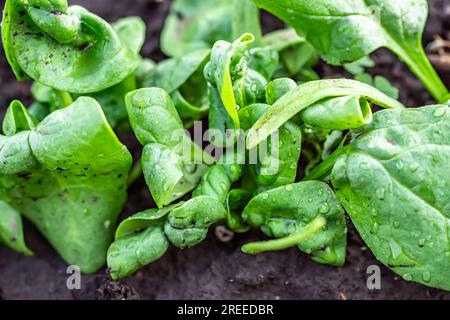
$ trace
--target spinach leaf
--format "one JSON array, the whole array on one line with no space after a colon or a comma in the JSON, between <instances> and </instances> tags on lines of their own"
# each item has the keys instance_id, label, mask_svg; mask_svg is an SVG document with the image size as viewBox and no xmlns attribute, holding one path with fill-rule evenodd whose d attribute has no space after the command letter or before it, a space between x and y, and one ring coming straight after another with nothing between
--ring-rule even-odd
<instances>
[{"instance_id":1,"label":"spinach leaf","mask_svg":"<svg viewBox=\"0 0 450 320\"><path fill-rule=\"evenodd\" d=\"M37 125L38 121L32 116L28 112L21 102L17 100L14 100L7 109L3 122L2 130L4 135L8 136L12 136L20 132L33 129Z\"/></svg>"},{"instance_id":2,"label":"spinach leaf","mask_svg":"<svg viewBox=\"0 0 450 320\"><path fill-rule=\"evenodd\" d=\"M25 243L23 231L22 220L20 213L4 201L0 200L0 243L4 243L4 244L12 249L23 253L27 255L32 255L32 252L27 247Z\"/></svg>"},{"instance_id":3,"label":"spinach leaf","mask_svg":"<svg viewBox=\"0 0 450 320\"><path fill-rule=\"evenodd\" d=\"M141 67L148 68L141 63L135 73L132 74L119 83L111 87L101 91L86 95L92 97L101 105L109 124L116 130L126 128L128 119L124 98L127 93L137 89L137 73L141 72ZM44 85L38 82L34 82L32 86L32 92L33 96L39 104L36 103L34 107L38 107L39 117L42 121L43 115L47 115L56 110L64 108L73 103L73 97L77 98L79 95L58 90ZM129 49L131 51L137 54L140 52L144 41L146 32L145 23L139 17L127 17L129 18L120 19L111 25L116 31L118 36Z\"/></svg>"},{"instance_id":4,"label":"spinach leaf","mask_svg":"<svg viewBox=\"0 0 450 320\"><path fill-rule=\"evenodd\" d=\"M249 188L258 193L268 189L274 188L288 184L294 183L297 173L297 167L301 153L302 135L301 129L292 121L288 121L282 127L278 134L270 137L266 142L259 147L249 151L244 181L244 185ZM247 130L253 126L256 121L270 109L270 105L260 104L253 104L239 111L239 115L243 129Z\"/></svg>"},{"instance_id":5,"label":"spinach leaf","mask_svg":"<svg viewBox=\"0 0 450 320\"><path fill-rule=\"evenodd\" d=\"M226 204L228 213L227 218L227 225L229 229L235 232L239 233L243 233L247 232L251 228L248 224L243 221L242 216L242 212L253 196L253 192L243 189L234 189L229 192L227 198L227 202Z\"/></svg>"},{"instance_id":6,"label":"spinach leaf","mask_svg":"<svg viewBox=\"0 0 450 320\"><path fill-rule=\"evenodd\" d=\"M214 160L189 138L184 130L183 125L172 100L165 90L158 88L145 88L128 93L125 98L130 122L137 139L144 147L142 157L142 165L145 179L153 197L159 208L169 204L183 196L195 188L208 168L208 164L212 164Z\"/></svg>"},{"instance_id":7,"label":"spinach leaf","mask_svg":"<svg viewBox=\"0 0 450 320\"><path fill-rule=\"evenodd\" d=\"M278 250L297 245L299 249L310 255L313 260L320 263L340 266L344 264L346 251L346 230L344 212L335 194L327 184L319 181L309 181L289 185L261 193L251 200L242 213L243 218L253 226L260 227L264 233L269 236L281 239L281 241L249 244L243 247L244 252L253 254L265 251Z\"/></svg>"},{"instance_id":8,"label":"spinach leaf","mask_svg":"<svg viewBox=\"0 0 450 320\"><path fill-rule=\"evenodd\" d=\"M6 55L13 70L19 80L24 80L30 77L46 85L59 90L77 93L87 93L100 91L118 83L127 77L136 69L138 62L138 56L126 47L112 27L99 17L78 6L68 7L67 1L52 2L36 0L25 1L19 0L6 0L2 24L2 39Z\"/></svg>"},{"instance_id":9,"label":"spinach leaf","mask_svg":"<svg viewBox=\"0 0 450 320\"><path fill-rule=\"evenodd\" d=\"M223 104L234 125L233 129L240 129L240 124L236 108L243 107L242 105L238 107L237 100L235 95L233 83L244 77L247 68L245 54L250 45L255 39L253 35L248 33L243 35L238 39L232 43L221 41L216 42L212 50L211 57L211 61L205 66L205 79L217 90Z\"/></svg>"},{"instance_id":10,"label":"spinach leaf","mask_svg":"<svg viewBox=\"0 0 450 320\"><path fill-rule=\"evenodd\" d=\"M263 37L260 23L260 19L259 10L253 2L249 1L235 0L230 0L233 2L232 11L232 38L239 38L242 34L249 33L253 34L255 38L254 46L262 46L262 37Z\"/></svg>"},{"instance_id":11,"label":"spinach leaf","mask_svg":"<svg viewBox=\"0 0 450 320\"><path fill-rule=\"evenodd\" d=\"M131 156L125 146L121 144L110 128L98 103L91 98L84 97L77 100L71 106L54 112L33 128L20 126L8 132L17 134L7 137L0 135L0 199L31 220L68 263L78 265L82 272L89 273L97 271L105 262L107 249L112 239L117 219L126 198L126 182L131 163ZM18 113L16 119L22 119L25 111Z\"/></svg>"},{"instance_id":12,"label":"spinach leaf","mask_svg":"<svg viewBox=\"0 0 450 320\"><path fill-rule=\"evenodd\" d=\"M139 54L143 46L145 41L146 31L146 25L144 21L139 17L130 16L125 18L120 19L113 23L112 26L115 31L125 47L135 54Z\"/></svg>"},{"instance_id":13,"label":"spinach leaf","mask_svg":"<svg viewBox=\"0 0 450 320\"><path fill-rule=\"evenodd\" d=\"M180 56L201 49L210 49L217 40L232 41L232 1L228 0L173 0L169 15L166 20L161 36L161 49L167 56L172 57Z\"/></svg>"},{"instance_id":14,"label":"spinach leaf","mask_svg":"<svg viewBox=\"0 0 450 320\"><path fill-rule=\"evenodd\" d=\"M376 88L388 96L394 99L398 99L399 97L399 91L396 87L391 84L389 80L384 77L380 75L377 75L374 77L367 73L360 73L355 76L355 80L368 84Z\"/></svg>"},{"instance_id":15,"label":"spinach leaf","mask_svg":"<svg viewBox=\"0 0 450 320\"><path fill-rule=\"evenodd\" d=\"M336 106L340 108L334 108L335 99L328 103L324 102L328 106L326 112L318 114L314 122L316 123L330 124L333 120L333 116L337 116L343 121L342 126L346 126L347 122L346 115L342 116L341 111L341 106L345 111L348 106L346 102L344 97L353 96L358 97L358 101L364 102L360 107L349 109L356 114L348 114L349 117L353 117L360 118L360 123L365 123L367 116L367 107L364 101L359 99L360 98L371 101L385 108L404 108L401 103L388 97L373 87L353 80L337 79L333 80L323 80L307 82L290 91L277 101L274 104L270 110L259 119L249 132L247 139L247 147L252 149L290 119L300 112L308 108L319 110L324 110L322 102L326 99L335 98L344 99L337 102ZM350 123L349 129L353 127L353 123Z\"/></svg>"},{"instance_id":16,"label":"spinach leaf","mask_svg":"<svg viewBox=\"0 0 450 320\"><path fill-rule=\"evenodd\" d=\"M450 143L450 112L447 106L430 106L416 109L385 110L376 113L372 124L364 128L354 131L354 140L336 162L332 174L332 181L338 197L346 209L361 236L378 259L407 280L447 290L450 290L450 280L448 271L450 267L450 208L448 200L450 196L450 165L449 161Z\"/></svg>"},{"instance_id":17,"label":"spinach leaf","mask_svg":"<svg viewBox=\"0 0 450 320\"><path fill-rule=\"evenodd\" d=\"M210 105L209 120L209 128L218 131L214 139L210 139L213 144L221 146L229 146L230 142L235 143L238 135L229 137L225 129L233 129L235 134L240 128L240 122L238 114L238 110L252 104L265 102L265 92L267 83L275 71L278 63L278 55L272 48L256 48L248 50L249 46L253 43L254 39L253 35L249 34L245 34L232 43L222 41L218 41L214 46L211 55L211 60L205 67L204 73L206 79L209 83L209 101Z\"/></svg>"},{"instance_id":18,"label":"spinach leaf","mask_svg":"<svg viewBox=\"0 0 450 320\"><path fill-rule=\"evenodd\" d=\"M272 105L288 92L296 88L297 87L297 83L293 80L288 78L280 78L272 81L267 85L266 92L266 98L267 104Z\"/></svg>"},{"instance_id":19,"label":"spinach leaf","mask_svg":"<svg viewBox=\"0 0 450 320\"><path fill-rule=\"evenodd\" d=\"M283 29L274 31L264 36L264 45L275 50L279 53L281 63L283 68L276 74L285 73L283 76L292 77L298 77L302 82L307 79L308 74L314 74L314 78L319 78L311 68L318 63L318 54L314 47L303 38L297 35L294 29Z\"/></svg>"},{"instance_id":20,"label":"spinach leaf","mask_svg":"<svg viewBox=\"0 0 450 320\"><path fill-rule=\"evenodd\" d=\"M398 2L394 2L387 0L355 0L345 1L319 0L312 2L308 0L253 0L258 6L274 14L296 29L296 31L315 47L324 59L331 64L339 64L353 62L364 57L380 47L387 47L398 55L411 69L427 88L437 101L442 102L448 100L448 91L429 61L421 44L422 33L426 22L428 9L426 0L406 0Z\"/></svg>"},{"instance_id":21,"label":"spinach leaf","mask_svg":"<svg viewBox=\"0 0 450 320\"><path fill-rule=\"evenodd\" d=\"M194 121L199 120L207 114L209 107L207 89L207 84L203 76L203 70L210 56L210 50L204 50L202 49L179 57L166 60L160 63L150 72L143 78L142 87L159 87L167 91L171 96L174 101L176 108L186 127Z\"/></svg>"},{"instance_id":22,"label":"spinach leaf","mask_svg":"<svg viewBox=\"0 0 450 320\"><path fill-rule=\"evenodd\" d=\"M353 62L344 64L343 66L346 71L352 74L356 75L361 74L365 72L366 68L371 68L375 66L375 62L368 56L364 56L364 57L360 59Z\"/></svg>"}]
</instances>

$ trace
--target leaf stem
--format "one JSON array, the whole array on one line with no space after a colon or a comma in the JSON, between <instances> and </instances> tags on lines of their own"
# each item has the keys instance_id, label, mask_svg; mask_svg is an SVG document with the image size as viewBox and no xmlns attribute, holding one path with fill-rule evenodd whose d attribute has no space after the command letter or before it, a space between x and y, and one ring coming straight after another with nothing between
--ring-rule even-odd
<instances>
[{"instance_id":1,"label":"leaf stem","mask_svg":"<svg viewBox=\"0 0 450 320\"><path fill-rule=\"evenodd\" d=\"M315 234L322 228L326 225L326 218L320 215L317 217L304 228L297 233L291 235L284 238L274 240L259 242L250 243L243 246L241 250L245 253L250 254L257 254L262 252L283 250L294 246L306 240L311 237Z\"/></svg>"},{"instance_id":2,"label":"leaf stem","mask_svg":"<svg viewBox=\"0 0 450 320\"><path fill-rule=\"evenodd\" d=\"M399 46L393 46L392 50L408 65L410 69L421 81L437 102L443 103L450 99L450 94L447 88L430 62L424 50L421 46L417 49L413 50Z\"/></svg>"},{"instance_id":3,"label":"leaf stem","mask_svg":"<svg viewBox=\"0 0 450 320\"><path fill-rule=\"evenodd\" d=\"M63 91L58 90L58 94L60 95L61 100L63 103L63 107L67 107L74 103L72 96L69 92Z\"/></svg>"},{"instance_id":4,"label":"leaf stem","mask_svg":"<svg viewBox=\"0 0 450 320\"><path fill-rule=\"evenodd\" d=\"M346 152L347 148L343 146L347 140L345 136L338 148L327 158L323 161L308 174L301 181L320 180L324 180L330 173L334 165L339 157Z\"/></svg>"}]
</instances>

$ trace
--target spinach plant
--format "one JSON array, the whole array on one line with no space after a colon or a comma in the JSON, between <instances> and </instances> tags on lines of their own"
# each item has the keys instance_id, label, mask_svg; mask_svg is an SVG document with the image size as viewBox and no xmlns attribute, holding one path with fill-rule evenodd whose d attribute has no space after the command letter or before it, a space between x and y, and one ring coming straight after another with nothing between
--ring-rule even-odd
<instances>
[{"instance_id":1,"label":"spinach plant","mask_svg":"<svg viewBox=\"0 0 450 320\"><path fill-rule=\"evenodd\" d=\"M227 212L225 205L231 185L239 179L241 174L241 167L236 163L240 163L238 154L226 154L221 162L209 168L192 195L192 199L159 209L151 209L138 213L123 221L119 226L116 233L116 240L108 250L108 265L112 279L118 279L131 274L142 267L159 259L166 251L171 243L179 248L187 248L197 245L206 238L209 226L227 219Z\"/></svg>"},{"instance_id":2,"label":"spinach plant","mask_svg":"<svg viewBox=\"0 0 450 320\"><path fill-rule=\"evenodd\" d=\"M270 240L245 244L242 251L253 254L296 247L319 263L342 267L346 257L346 212L375 256L405 279L450 291L449 189L450 111L444 104L407 110L397 99L399 93L381 76L373 77L363 71L374 64L367 55L380 47L388 47L404 60L439 102L449 99L448 92L427 59L420 43L426 16L426 0L404 0L396 4L383 0L360 1L252 0L174 0L161 37L161 50L170 58L157 63L139 56L145 40L145 24L139 17L129 17L110 24L80 6L69 7L66 0L6 0L2 26L2 40L7 58L18 80L34 79L31 90L35 101L28 110L18 99L12 102L6 112L0 137L0 243L27 255L32 254L24 239L22 216L33 222L67 262L80 266L82 272L93 273L107 262L109 273L116 281L161 258L171 245L183 249L198 245L206 238L210 227L222 224L238 234L258 227ZM127 185L142 172L156 206L130 216L115 227L125 201ZM218 161L189 137L185 128L207 117L209 128L219 132L209 140L224 152ZM313 70L319 55L332 64L342 64L357 80L321 80ZM131 155L114 134L129 126L144 149L140 160L130 174ZM295 28L262 33L258 6L273 13ZM375 113L372 104L387 109ZM238 132L230 139L227 128Z\"/></svg>"}]
</instances>

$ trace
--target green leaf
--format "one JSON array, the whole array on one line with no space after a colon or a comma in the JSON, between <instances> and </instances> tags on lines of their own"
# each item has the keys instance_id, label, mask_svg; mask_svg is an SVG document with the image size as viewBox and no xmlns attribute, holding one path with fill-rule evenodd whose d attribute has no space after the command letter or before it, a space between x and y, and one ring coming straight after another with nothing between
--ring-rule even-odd
<instances>
[{"instance_id":1,"label":"green leaf","mask_svg":"<svg viewBox=\"0 0 450 320\"><path fill-rule=\"evenodd\" d=\"M249 133L247 139L247 147L252 148L257 145L298 113L322 100L333 97L353 96L362 97L385 108L404 108L401 103L388 97L373 87L353 80L339 79L333 80L321 80L308 82L290 91L277 101L268 112L261 117L252 128Z\"/></svg>"},{"instance_id":2,"label":"green leaf","mask_svg":"<svg viewBox=\"0 0 450 320\"><path fill-rule=\"evenodd\" d=\"M4 201L0 200L0 243L3 243L7 246L16 251L23 253L27 255L32 255L32 253L27 247L25 243L23 231L22 220L20 213Z\"/></svg>"},{"instance_id":3,"label":"green leaf","mask_svg":"<svg viewBox=\"0 0 450 320\"><path fill-rule=\"evenodd\" d=\"M280 78L272 81L267 85L266 92L266 98L267 104L272 105L288 92L296 88L297 87L297 83L293 80L288 78Z\"/></svg>"},{"instance_id":4,"label":"green leaf","mask_svg":"<svg viewBox=\"0 0 450 320\"><path fill-rule=\"evenodd\" d=\"M242 174L242 164L244 160L237 156L231 159L230 154L226 154L219 163L211 167L203 176L199 185L193 193L193 197L202 195L206 195L217 199L220 203L224 204L227 198L229 190L230 190L232 185L239 180Z\"/></svg>"},{"instance_id":5,"label":"green leaf","mask_svg":"<svg viewBox=\"0 0 450 320\"><path fill-rule=\"evenodd\" d=\"M245 185L254 180L255 184L251 186L255 192L259 192L288 184L294 183L297 173L297 168L301 152L302 138L301 129L291 121L287 121L281 128L278 134L270 136L268 140L257 148L250 150L249 153L246 170ZM240 110L239 115L244 130L251 128L271 107L263 104L254 104Z\"/></svg>"},{"instance_id":6,"label":"green leaf","mask_svg":"<svg viewBox=\"0 0 450 320\"><path fill-rule=\"evenodd\" d=\"M183 56L185 54L202 49L210 49L215 42L219 40L232 41L232 2L228 0L173 0L169 15L166 20L161 36L161 50L169 57Z\"/></svg>"},{"instance_id":7,"label":"green leaf","mask_svg":"<svg viewBox=\"0 0 450 320\"><path fill-rule=\"evenodd\" d=\"M66 1L61 2L56 11L48 2L44 3L38 0L25 1L17 0L6 0L2 24L2 39L7 58L18 79L23 81L29 77L46 85L59 90L76 93L83 93L96 92L112 86L120 82L132 73L136 68L139 60L136 54L128 50L112 27L106 22L97 16L78 6L68 7Z\"/></svg>"},{"instance_id":8,"label":"green leaf","mask_svg":"<svg viewBox=\"0 0 450 320\"><path fill-rule=\"evenodd\" d=\"M137 138L144 147L142 158L142 163L145 179L155 201L160 208L180 198L195 188L208 168L208 164L213 162L212 158L207 154L186 135L182 122L168 93L161 88L144 88L126 94L126 102L130 123Z\"/></svg>"},{"instance_id":9,"label":"green leaf","mask_svg":"<svg viewBox=\"0 0 450 320\"><path fill-rule=\"evenodd\" d=\"M279 63L279 56L277 52L273 49L269 47L264 47L260 48L254 48L249 50L248 55L248 67L252 70L257 72L264 77L267 81L271 80L278 67Z\"/></svg>"},{"instance_id":10,"label":"green leaf","mask_svg":"<svg viewBox=\"0 0 450 320\"><path fill-rule=\"evenodd\" d=\"M131 75L123 80L123 81L116 85L96 93L90 94L88 96L92 97L100 104L111 127L115 129L121 124L128 122L128 116L125 103L125 95L129 92L136 90L137 86L135 76Z\"/></svg>"},{"instance_id":11,"label":"green leaf","mask_svg":"<svg viewBox=\"0 0 450 320\"><path fill-rule=\"evenodd\" d=\"M84 273L95 273L105 262L107 249L112 239L117 218L126 199L126 183L132 160L128 150L119 141L107 123L103 113L97 102L91 98L80 98L69 107L54 112L33 129L19 133L11 137L0 136L0 160L3 164L0 168L0 192L2 199L33 222L66 261L70 264L78 265Z\"/></svg>"},{"instance_id":12,"label":"green leaf","mask_svg":"<svg viewBox=\"0 0 450 320\"><path fill-rule=\"evenodd\" d=\"M398 99L399 97L399 90L391 84L389 80L382 76L378 75L374 77L367 73L360 73L355 76L355 80L368 84L376 88L388 96L394 99Z\"/></svg>"},{"instance_id":13,"label":"green leaf","mask_svg":"<svg viewBox=\"0 0 450 320\"><path fill-rule=\"evenodd\" d=\"M372 121L372 113L370 103L364 98L356 96L344 96L337 98L331 98L320 101L304 110L299 115L300 119L307 124L323 129L340 130L344 130L362 127L368 124Z\"/></svg>"},{"instance_id":14,"label":"green leaf","mask_svg":"<svg viewBox=\"0 0 450 320\"><path fill-rule=\"evenodd\" d=\"M122 221L116 231L115 236L116 240L124 238L134 234L138 231L143 230L147 228L152 225L160 223L163 218L169 213L173 206L169 206L161 209L150 209L137 213L130 217Z\"/></svg>"},{"instance_id":15,"label":"green leaf","mask_svg":"<svg viewBox=\"0 0 450 320\"><path fill-rule=\"evenodd\" d=\"M142 87L159 87L167 91L171 96L174 101L176 109L183 120L189 124L193 121L199 120L205 116L209 110L207 91L207 84L203 76L203 70L210 56L210 50L204 50L202 49L179 57L166 60L160 63L150 72L143 78Z\"/></svg>"},{"instance_id":16,"label":"green leaf","mask_svg":"<svg viewBox=\"0 0 450 320\"><path fill-rule=\"evenodd\" d=\"M296 76L308 70L318 62L318 54L314 47L310 44L302 37L298 36L294 29L283 29L281 30L277 30L266 35L265 34L264 41L265 45L277 51L280 56L280 60L289 76Z\"/></svg>"},{"instance_id":17,"label":"green leaf","mask_svg":"<svg viewBox=\"0 0 450 320\"><path fill-rule=\"evenodd\" d=\"M211 61L205 66L205 78L213 86L217 88L222 102L228 114L231 118L234 124L234 129L239 129L240 127L239 118L237 112L237 100L235 96L233 82L238 79L243 78L246 66L246 59L244 58L244 54L255 39L253 35L248 33L243 35L238 39L232 43L224 41L218 41L213 47L211 55Z\"/></svg>"},{"instance_id":18,"label":"green leaf","mask_svg":"<svg viewBox=\"0 0 450 320\"><path fill-rule=\"evenodd\" d=\"M243 215L244 219L252 225L261 228L267 235L277 238L285 238L290 246L297 245L299 249L310 255L313 260L320 263L340 266L344 264L346 251L346 227L343 209L331 188L323 182L315 181L308 181L285 186L262 193L253 198L244 210ZM305 227L319 217L324 217L326 224L326 228L318 221L320 228L312 228L313 232L299 242L291 242L291 237L297 238L299 232L304 232ZM287 244L283 242L267 243L263 251L285 249Z\"/></svg>"},{"instance_id":19,"label":"green leaf","mask_svg":"<svg viewBox=\"0 0 450 320\"><path fill-rule=\"evenodd\" d=\"M3 134L7 136L12 136L20 132L30 130L36 126L38 122L33 116L31 116L27 110L20 101L14 100L10 105L7 110L3 122Z\"/></svg>"},{"instance_id":20,"label":"green leaf","mask_svg":"<svg viewBox=\"0 0 450 320\"><path fill-rule=\"evenodd\" d=\"M425 85L437 101L442 102L448 99L448 91L429 61L421 44L424 27L427 19L428 9L426 0L405 0L395 3L389 0L372 0L368 1L354 0L345 1L325 0L310 1L306 0L253 0L259 7L268 11L280 18L293 27L313 45L327 62L333 64L340 64L353 62L366 56L381 47L387 47L399 56Z\"/></svg>"},{"instance_id":21,"label":"green leaf","mask_svg":"<svg viewBox=\"0 0 450 320\"><path fill-rule=\"evenodd\" d=\"M169 246L169 242L167 239L161 226L156 224L149 227L142 232L134 235L118 239L109 248L107 257L109 269L109 272L113 280L117 280L133 273L144 266L158 260L167 250Z\"/></svg>"},{"instance_id":22,"label":"green leaf","mask_svg":"<svg viewBox=\"0 0 450 320\"><path fill-rule=\"evenodd\" d=\"M234 189L229 192L227 199L227 209L228 213L227 218L227 225L229 229L235 232L240 233L246 233L251 228L248 224L243 221L241 214L245 207L253 197L253 193L247 190L241 189Z\"/></svg>"},{"instance_id":23,"label":"green leaf","mask_svg":"<svg viewBox=\"0 0 450 320\"><path fill-rule=\"evenodd\" d=\"M113 23L112 26L117 33L124 46L128 48L132 52L138 55L143 46L145 41L146 31L146 26L144 21L139 17L134 17L130 16L125 18L120 19Z\"/></svg>"},{"instance_id":24,"label":"green leaf","mask_svg":"<svg viewBox=\"0 0 450 320\"><path fill-rule=\"evenodd\" d=\"M367 68L371 68L375 66L375 62L368 56L364 56L364 57L351 63L347 63L343 65L344 69L350 73L356 75L365 72L366 67Z\"/></svg>"},{"instance_id":25,"label":"green leaf","mask_svg":"<svg viewBox=\"0 0 450 320\"><path fill-rule=\"evenodd\" d=\"M360 235L378 259L404 278L430 286L450 290L450 278L448 272L450 268L450 237L449 233L450 219L450 208L448 200L450 196L450 112L447 106L429 106L417 109L389 110L377 112L371 125L354 132L354 142L347 147L345 154L340 157L333 168L332 181L338 197L350 216Z\"/></svg>"},{"instance_id":26,"label":"green leaf","mask_svg":"<svg viewBox=\"0 0 450 320\"><path fill-rule=\"evenodd\" d=\"M232 13L232 38L239 38L242 34L246 33L250 33L254 35L255 39L254 46L260 46L262 43L262 32L260 22L260 17L259 10L253 2L249 1L235 0L230 0L233 2Z\"/></svg>"}]
</instances>

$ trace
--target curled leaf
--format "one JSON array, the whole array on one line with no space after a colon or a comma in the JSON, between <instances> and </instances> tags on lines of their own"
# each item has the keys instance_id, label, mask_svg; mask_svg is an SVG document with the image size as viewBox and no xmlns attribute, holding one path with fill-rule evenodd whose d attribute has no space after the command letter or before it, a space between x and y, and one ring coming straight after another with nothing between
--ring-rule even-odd
<instances>
[{"instance_id":1,"label":"curled leaf","mask_svg":"<svg viewBox=\"0 0 450 320\"><path fill-rule=\"evenodd\" d=\"M372 111L369 102L364 98L356 96L346 96L342 97L326 99L315 104L302 111L299 116L302 121L310 125L324 129L339 130L344 130L363 127L372 121Z\"/></svg>"},{"instance_id":2,"label":"curled leaf","mask_svg":"<svg viewBox=\"0 0 450 320\"><path fill-rule=\"evenodd\" d=\"M77 93L85 93L101 91L118 83L131 74L137 67L138 57L126 47L112 27L106 22L97 16L78 6L68 7L67 1L60 1L56 7L49 2L12 0L6 0L2 24L2 39L7 58L18 79L24 80L29 77L46 85L59 90Z\"/></svg>"},{"instance_id":3,"label":"curled leaf","mask_svg":"<svg viewBox=\"0 0 450 320\"><path fill-rule=\"evenodd\" d=\"M331 188L323 182L315 181L309 181L289 185L261 193L252 199L246 207L242 215L245 220L253 226L260 227L267 235L277 238L286 238L287 242L267 243L262 247L263 251L284 249L289 245L297 245L299 249L309 254L315 262L340 266L345 262L346 246L346 229L343 209ZM301 236L299 242L291 242L300 234ZM323 217L311 225L309 224L319 217ZM250 251L261 250L250 247ZM323 218L327 222L323 227ZM310 232L305 233L305 226Z\"/></svg>"},{"instance_id":4,"label":"curled leaf","mask_svg":"<svg viewBox=\"0 0 450 320\"><path fill-rule=\"evenodd\" d=\"M107 123L100 107L94 99L81 97L69 107L54 112L34 128L9 137L0 136L0 160L3 164L0 168L0 194L9 205L32 221L68 263L78 265L83 272L90 273L97 271L105 262L107 249L112 239L117 218L126 199L126 182L131 163L131 156L125 146L121 144Z\"/></svg>"},{"instance_id":5,"label":"curled leaf","mask_svg":"<svg viewBox=\"0 0 450 320\"><path fill-rule=\"evenodd\" d=\"M322 100L333 97L352 96L362 97L385 108L403 108L404 106L399 102L390 98L371 86L353 80L338 79L334 80L321 80L308 82L299 86L295 89L290 91L277 101L268 112L261 117L249 132L247 140L247 147L252 148L257 145L295 115Z\"/></svg>"}]
</instances>

